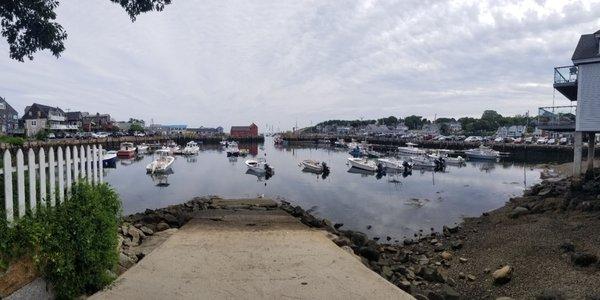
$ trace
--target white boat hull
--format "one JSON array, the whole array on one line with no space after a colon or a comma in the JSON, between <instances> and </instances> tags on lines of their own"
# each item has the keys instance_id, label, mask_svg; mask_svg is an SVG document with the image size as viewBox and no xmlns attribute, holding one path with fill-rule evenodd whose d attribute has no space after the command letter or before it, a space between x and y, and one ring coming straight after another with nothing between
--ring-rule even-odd
<instances>
[{"instance_id":1,"label":"white boat hull","mask_svg":"<svg viewBox=\"0 0 600 300\"><path fill-rule=\"evenodd\" d=\"M362 159L351 158L347 158L351 166L359 169L368 171L373 172L377 171L377 165L374 163L370 161Z\"/></svg>"},{"instance_id":2,"label":"white boat hull","mask_svg":"<svg viewBox=\"0 0 600 300\"><path fill-rule=\"evenodd\" d=\"M321 163L312 161L304 161L300 164L304 167L305 170L315 172L322 172L324 171L324 167Z\"/></svg>"},{"instance_id":3,"label":"white boat hull","mask_svg":"<svg viewBox=\"0 0 600 300\"><path fill-rule=\"evenodd\" d=\"M157 173L164 172L168 171L171 167L175 159L174 157L168 156L163 158L154 160L154 161L147 165L146 170L151 173Z\"/></svg>"},{"instance_id":4,"label":"white boat hull","mask_svg":"<svg viewBox=\"0 0 600 300\"><path fill-rule=\"evenodd\" d=\"M385 168L391 170L396 170L403 171L407 168L404 165L404 161L392 159L379 159L378 162L380 164Z\"/></svg>"}]
</instances>

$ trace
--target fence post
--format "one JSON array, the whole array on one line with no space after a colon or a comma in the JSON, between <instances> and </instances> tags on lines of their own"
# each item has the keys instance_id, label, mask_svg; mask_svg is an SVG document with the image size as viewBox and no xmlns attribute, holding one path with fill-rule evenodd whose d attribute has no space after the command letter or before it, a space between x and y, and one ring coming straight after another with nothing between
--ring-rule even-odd
<instances>
[{"instance_id":1,"label":"fence post","mask_svg":"<svg viewBox=\"0 0 600 300\"><path fill-rule=\"evenodd\" d=\"M97 184L98 158L97 146L94 144L92 147L92 174L93 172L92 181L95 186Z\"/></svg>"},{"instance_id":2,"label":"fence post","mask_svg":"<svg viewBox=\"0 0 600 300\"><path fill-rule=\"evenodd\" d=\"M28 151L28 162L29 196L29 204L31 212L34 213L36 212L37 199L36 194L36 166L34 150L31 147Z\"/></svg>"},{"instance_id":3,"label":"fence post","mask_svg":"<svg viewBox=\"0 0 600 300\"><path fill-rule=\"evenodd\" d=\"M103 183L103 149L102 145L99 145L99 165L98 163L99 171L99 182L102 183Z\"/></svg>"},{"instance_id":4,"label":"fence post","mask_svg":"<svg viewBox=\"0 0 600 300\"><path fill-rule=\"evenodd\" d=\"M86 145L86 168L87 180L88 184L91 184L92 182L92 178L91 163L92 165L91 156L91 150L89 145Z\"/></svg>"},{"instance_id":5,"label":"fence post","mask_svg":"<svg viewBox=\"0 0 600 300\"><path fill-rule=\"evenodd\" d=\"M63 151L60 145L57 149L58 163L58 195L59 193L58 203L60 203L64 202L64 168Z\"/></svg>"},{"instance_id":6,"label":"fence post","mask_svg":"<svg viewBox=\"0 0 600 300\"><path fill-rule=\"evenodd\" d=\"M81 145L80 148L80 163L81 179L84 179L86 176L86 163L85 154L85 150L83 145Z\"/></svg>"},{"instance_id":7,"label":"fence post","mask_svg":"<svg viewBox=\"0 0 600 300\"><path fill-rule=\"evenodd\" d=\"M73 150L72 148L73 154L73 182L77 182L79 179L79 173L78 168L79 158L77 148L77 146L73 146Z\"/></svg>"},{"instance_id":8,"label":"fence post","mask_svg":"<svg viewBox=\"0 0 600 300\"><path fill-rule=\"evenodd\" d=\"M71 147L66 145L65 149L66 171L66 185L67 199L70 194L72 183L72 179L71 170L72 172L71 163L72 165L71 158Z\"/></svg>"},{"instance_id":9,"label":"fence post","mask_svg":"<svg viewBox=\"0 0 600 300\"><path fill-rule=\"evenodd\" d=\"M3 158L4 168L4 179L5 205L6 219L9 224L14 221L13 202L13 196L12 173L13 170L12 167L11 155L9 150L5 150Z\"/></svg>"},{"instance_id":10,"label":"fence post","mask_svg":"<svg viewBox=\"0 0 600 300\"><path fill-rule=\"evenodd\" d=\"M40 205L44 208L46 208L46 190L47 186L46 177L46 166L47 168L45 152L43 148L40 148L38 155L39 167L40 189Z\"/></svg>"},{"instance_id":11,"label":"fence post","mask_svg":"<svg viewBox=\"0 0 600 300\"><path fill-rule=\"evenodd\" d=\"M22 150L18 149L16 158L17 166L17 186L18 208L18 214L19 218L25 215L26 208L25 201L25 191L24 168L24 158Z\"/></svg>"},{"instance_id":12,"label":"fence post","mask_svg":"<svg viewBox=\"0 0 600 300\"><path fill-rule=\"evenodd\" d=\"M53 207L55 206L56 198L56 193L55 166L55 162L54 151L52 147L50 147L48 153L49 158L48 160L49 164L48 168L49 180L49 184L50 206Z\"/></svg>"}]
</instances>

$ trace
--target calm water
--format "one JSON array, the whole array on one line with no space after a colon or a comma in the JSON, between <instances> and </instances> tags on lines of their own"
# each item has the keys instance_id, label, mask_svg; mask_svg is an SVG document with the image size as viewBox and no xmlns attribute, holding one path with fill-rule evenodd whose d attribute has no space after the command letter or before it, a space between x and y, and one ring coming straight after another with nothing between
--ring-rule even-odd
<instances>
[{"instance_id":1,"label":"calm water","mask_svg":"<svg viewBox=\"0 0 600 300\"><path fill-rule=\"evenodd\" d=\"M520 195L524 188L539 182L539 170L523 164L507 162L469 162L463 167L448 166L444 173L414 170L412 175L405 177L398 175L380 177L352 172L346 162L348 155L346 150L295 147L275 148L268 138L264 145L250 147L250 152L267 160L275 169L275 175L267 180L248 173L244 162L246 158L228 159L225 152L214 146L205 146L198 156L191 158L177 157L172 167L173 173L167 176L151 176L146 174L145 167L152 159L152 154L133 160L118 161L116 169L107 169L105 178L121 195L125 214L140 212L148 208L157 208L184 202L196 196L209 195L218 195L228 198L253 197L260 195L273 198L283 198L306 209L312 208L315 214L329 219L333 222L344 223L344 228L364 231L372 236L389 236L398 239L422 229L428 232L430 227L440 230L442 225L458 222L465 216L477 216L483 212L502 206L511 196ZM324 179L319 175L302 172L297 163L305 159L325 160L331 168L331 174ZM369 224L372 228L367 230Z\"/></svg>"}]
</instances>

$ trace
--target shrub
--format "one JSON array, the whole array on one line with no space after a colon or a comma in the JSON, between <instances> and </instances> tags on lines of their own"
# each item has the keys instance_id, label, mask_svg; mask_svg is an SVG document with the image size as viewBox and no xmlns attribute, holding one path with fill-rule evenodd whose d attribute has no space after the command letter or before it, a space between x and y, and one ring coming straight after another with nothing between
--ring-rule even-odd
<instances>
[{"instance_id":1,"label":"shrub","mask_svg":"<svg viewBox=\"0 0 600 300\"><path fill-rule=\"evenodd\" d=\"M25 141L24 139L19 137L5 136L0 136L0 143L7 143L16 146L23 146L23 145Z\"/></svg>"},{"instance_id":2,"label":"shrub","mask_svg":"<svg viewBox=\"0 0 600 300\"><path fill-rule=\"evenodd\" d=\"M89 294L100 290L114 279L114 275L111 271L115 270L118 262L117 244L119 239L117 234L121 210L120 201L117 194L107 185L92 186L84 183L74 185L69 199L55 208L41 209L34 217L28 216L21 219L11 227L7 227L5 222L0 228L5 233L0 233L0 261L18 257L25 254L30 254L43 276L54 285L57 297L63 299L74 298L84 293Z\"/></svg>"}]
</instances>

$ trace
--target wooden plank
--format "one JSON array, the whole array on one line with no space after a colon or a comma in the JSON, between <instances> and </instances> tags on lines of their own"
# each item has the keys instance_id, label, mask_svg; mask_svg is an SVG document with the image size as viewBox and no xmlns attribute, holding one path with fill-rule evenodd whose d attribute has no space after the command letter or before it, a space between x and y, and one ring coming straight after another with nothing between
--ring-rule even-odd
<instances>
[{"instance_id":1,"label":"wooden plank","mask_svg":"<svg viewBox=\"0 0 600 300\"><path fill-rule=\"evenodd\" d=\"M103 183L103 148L101 144L99 146L99 165L98 163L99 171L99 182L102 183Z\"/></svg>"},{"instance_id":2,"label":"wooden plank","mask_svg":"<svg viewBox=\"0 0 600 300\"><path fill-rule=\"evenodd\" d=\"M87 180L88 184L91 184L92 182L92 172L91 168L92 164L91 155L91 149L89 145L86 145L86 168Z\"/></svg>"},{"instance_id":3,"label":"wooden plank","mask_svg":"<svg viewBox=\"0 0 600 300\"><path fill-rule=\"evenodd\" d=\"M12 173L12 158L9 150L5 150L4 153L3 160L5 173L4 174L4 192L6 219L9 224L13 223L14 219L13 202L13 196Z\"/></svg>"},{"instance_id":4,"label":"wooden plank","mask_svg":"<svg viewBox=\"0 0 600 300\"><path fill-rule=\"evenodd\" d=\"M92 174L93 174L92 178L92 182L95 186L97 184L98 180L97 181L98 169L98 154L97 147L94 143L94 145L92 145Z\"/></svg>"},{"instance_id":5,"label":"wooden plank","mask_svg":"<svg viewBox=\"0 0 600 300\"><path fill-rule=\"evenodd\" d=\"M54 151L52 147L50 147L48 153L49 158L48 159L49 167L48 165L49 183L49 191L50 207L54 207L55 206L56 198L56 191L55 168L56 164L55 161Z\"/></svg>"},{"instance_id":6,"label":"wooden plank","mask_svg":"<svg viewBox=\"0 0 600 300\"><path fill-rule=\"evenodd\" d=\"M37 202L36 191L37 193L36 186L37 178L36 174L35 161L35 154L31 147L28 151L28 173L29 195L29 205L30 209L34 214L36 211Z\"/></svg>"},{"instance_id":7,"label":"wooden plank","mask_svg":"<svg viewBox=\"0 0 600 300\"><path fill-rule=\"evenodd\" d=\"M65 148L65 157L66 183L66 187L67 199L70 194L70 193L72 185L72 170L71 151L71 147L67 146Z\"/></svg>"},{"instance_id":8,"label":"wooden plank","mask_svg":"<svg viewBox=\"0 0 600 300\"><path fill-rule=\"evenodd\" d=\"M59 194L58 202L59 204L64 202L64 168L63 151L60 145L57 149L58 163L58 196Z\"/></svg>"},{"instance_id":9,"label":"wooden plank","mask_svg":"<svg viewBox=\"0 0 600 300\"><path fill-rule=\"evenodd\" d=\"M85 153L85 149L83 145L81 145L80 148L80 163L81 179L85 178L86 176L86 166Z\"/></svg>"},{"instance_id":10,"label":"wooden plank","mask_svg":"<svg viewBox=\"0 0 600 300\"><path fill-rule=\"evenodd\" d=\"M46 208L46 190L47 186L46 175L46 166L47 168L46 157L45 152L43 148L40 148L38 155L39 167L40 190L40 205L45 208Z\"/></svg>"},{"instance_id":11,"label":"wooden plank","mask_svg":"<svg viewBox=\"0 0 600 300\"><path fill-rule=\"evenodd\" d=\"M25 196L25 188L24 165L24 156L22 150L18 149L16 157L17 181L18 216L20 218L24 216L26 211Z\"/></svg>"},{"instance_id":12,"label":"wooden plank","mask_svg":"<svg viewBox=\"0 0 600 300\"><path fill-rule=\"evenodd\" d=\"M74 145L73 150L73 182L77 182L79 179L79 171L78 164L79 166L79 161L78 150L77 152L78 147Z\"/></svg>"}]
</instances>

